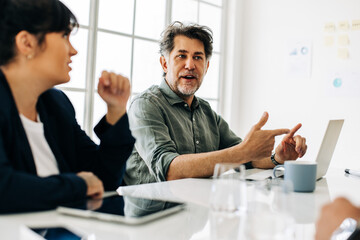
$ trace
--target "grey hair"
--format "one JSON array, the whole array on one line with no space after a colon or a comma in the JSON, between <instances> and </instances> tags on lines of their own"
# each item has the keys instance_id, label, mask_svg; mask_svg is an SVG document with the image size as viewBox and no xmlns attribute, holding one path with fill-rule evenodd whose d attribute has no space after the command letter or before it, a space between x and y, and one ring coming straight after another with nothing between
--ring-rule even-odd
<instances>
[{"instance_id":1,"label":"grey hair","mask_svg":"<svg viewBox=\"0 0 360 240\"><path fill-rule=\"evenodd\" d=\"M213 47L213 39L212 35L213 35L212 31L209 27L196 24L192 24L186 25L178 21L176 21L171 24L163 31L161 35L160 46L160 54L163 56L169 55L174 48L174 41L175 37L180 35L185 36L191 39L197 39L201 41L204 45L206 59L210 59L212 55Z\"/></svg>"}]
</instances>

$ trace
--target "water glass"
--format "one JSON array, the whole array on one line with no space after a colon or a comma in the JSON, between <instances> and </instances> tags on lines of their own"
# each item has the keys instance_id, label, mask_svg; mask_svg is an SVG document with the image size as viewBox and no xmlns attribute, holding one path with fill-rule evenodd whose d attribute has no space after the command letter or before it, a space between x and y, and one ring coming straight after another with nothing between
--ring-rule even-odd
<instances>
[{"instance_id":1,"label":"water glass","mask_svg":"<svg viewBox=\"0 0 360 240\"><path fill-rule=\"evenodd\" d=\"M293 193L292 184L279 179L267 179L269 180L257 181L248 186L248 195L249 193L246 225L244 228L245 239L262 240L288 240L295 239L295 219L291 216L290 211L292 207L291 196Z\"/></svg>"},{"instance_id":2,"label":"water glass","mask_svg":"<svg viewBox=\"0 0 360 240\"><path fill-rule=\"evenodd\" d=\"M244 215L246 211L246 203L247 205L245 174L245 167L240 164L222 163L220 164L216 164L212 181L212 186L210 198L210 211L211 237L213 240L238 239L242 224L241 223L244 219Z\"/></svg>"}]
</instances>

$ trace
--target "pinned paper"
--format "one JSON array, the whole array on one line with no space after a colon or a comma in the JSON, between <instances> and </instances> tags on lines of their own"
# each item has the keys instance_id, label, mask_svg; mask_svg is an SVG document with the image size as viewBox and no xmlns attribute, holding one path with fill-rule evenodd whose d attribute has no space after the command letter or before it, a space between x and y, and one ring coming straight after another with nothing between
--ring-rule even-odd
<instances>
[{"instance_id":1,"label":"pinned paper","mask_svg":"<svg viewBox=\"0 0 360 240\"><path fill-rule=\"evenodd\" d=\"M330 23L326 23L324 26L324 31L326 32L330 32L328 33L332 32L335 32L336 27L335 29L335 23L329 22Z\"/></svg>"},{"instance_id":2,"label":"pinned paper","mask_svg":"<svg viewBox=\"0 0 360 240\"><path fill-rule=\"evenodd\" d=\"M352 30L360 30L360 19L358 20L353 20L352 23Z\"/></svg>"},{"instance_id":3,"label":"pinned paper","mask_svg":"<svg viewBox=\"0 0 360 240\"><path fill-rule=\"evenodd\" d=\"M330 96L343 97L358 97L360 94L360 72L346 71L334 71L334 68L332 73L331 71L325 73L324 78L325 76L325 80L324 82L325 84L324 89L326 93L326 95Z\"/></svg>"},{"instance_id":4,"label":"pinned paper","mask_svg":"<svg viewBox=\"0 0 360 240\"><path fill-rule=\"evenodd\" d=\"M312 53L311 44L312 46L311 40L299 39L288 39L287 50L287 67L286 69L287 73L287 77L294 78L309 78L311 75L311 61Z\"/></svg>"},{"instance_id":5,"label":"pinned paper","mask_svg":"<svg viewBox=\"0 0 360 240\"><path fill-rule=\"evenodd\" d=\"M348 21L341 21L340 23L339 21L338 30L343 31L348 31L349 29L349 25Z\"/></svg>"},{"instance_id":6,"label":"pinned paper","mask_svg":"<svg viewBox=\"0 0 360 240\"><path fill-rule=\"evenodd\" d=\"M338 58L343 59L348 59L349 57L349 52L347 48L339 48L338 51Z\"/></svg>"},{"instance_id":7,"label":"pinned paper","mask_svg":"<svg viewBox=\"0 0 360 240\"><path fill-rule=\"evenodd\" d=\"M332 36L325 36L324 39L324 46L329 47L333 46L334 44L334 37Z\"/></svg>"},{"instance_id":8,"label":"pinned paper","mask_svg":"<svg viewBox=\"0 0 360 240\"><path fill-rule=\"evenodd\" d=\"M338 44L341 46L345 46L349 45L349 37L346 33L346 35L340 35L338 38Z\"/></svg>"}]
</instances>

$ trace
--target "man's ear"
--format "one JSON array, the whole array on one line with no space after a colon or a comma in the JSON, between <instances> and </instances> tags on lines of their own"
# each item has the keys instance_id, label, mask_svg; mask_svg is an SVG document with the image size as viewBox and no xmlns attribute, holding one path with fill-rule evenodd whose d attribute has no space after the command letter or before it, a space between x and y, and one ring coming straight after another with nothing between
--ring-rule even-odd
<instances>
[{"instance_id":1,"label":"man's ear","mask_svg":"<svg viewBox=\"0 0 360 240\"><path fill-rule=\"evenodd\" d=\"M206 74L208 70L210 61L208 59L207 64L207 65L205 73Z\"/></svg>"},{"instance_id":2,"label":"man's ear","mask_svg":"<svg viewBox=\"0 0 360 240\"><path fill-rule=\"evenodd\" d=\"M34 55L36 51L36 48L38 44L38 41L36 37L32 34L28 32L23 30L18 33L15 38L16 47L19 55L22 55L28 58L32 58Z\"/></svg>"},{"instance_id":3,"label":"man's ear","mask_svg":"<svg viewBox=\"0 0 360 240\"><path fill-rule=\"evenodd\" d=\"M166 56L161 56L160 58L160 62L163 70L165 74L166 73L168 72L167 61L165 57Z\"/></svg>"}]
</instances>

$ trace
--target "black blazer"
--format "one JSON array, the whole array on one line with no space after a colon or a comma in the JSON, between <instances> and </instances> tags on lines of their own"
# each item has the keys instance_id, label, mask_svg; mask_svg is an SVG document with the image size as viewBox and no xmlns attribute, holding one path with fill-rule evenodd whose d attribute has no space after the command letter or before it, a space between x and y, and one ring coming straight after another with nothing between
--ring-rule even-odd
<instances>
[{"instance_id":1,"label":"black blazer","mask_svg":"<svg viewBox=\"0 0 360 240\"><path fill-rule=\"evenodd\" d=\"M60 174L43 178L36 175L36 169L30 146L9 86L2 72L0 70L0 213L5 213L52 209L60 204L78 200L85 198L87 189L85 181L75 174L82 171L91 171L102 180L106 190L115 190L121 183L125 169L126 161L131 153L135 140L132 136L129 127L128 119L126 114L113 126L107 123L104 117L94 129L101 141L100 145L95 144L80 127L75 118L74 108L64 93L58 90L51 89L43 93L38 100L37 109L44 126L45 137L57 161Z\"/></svg>"}]
</instances>

